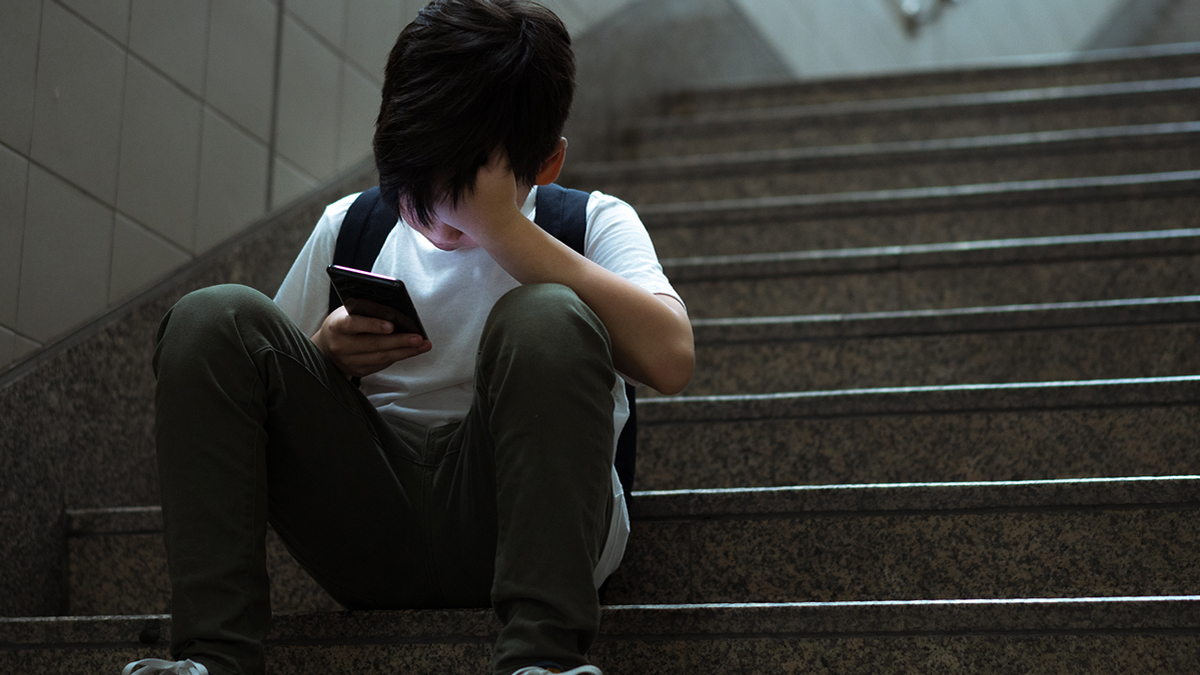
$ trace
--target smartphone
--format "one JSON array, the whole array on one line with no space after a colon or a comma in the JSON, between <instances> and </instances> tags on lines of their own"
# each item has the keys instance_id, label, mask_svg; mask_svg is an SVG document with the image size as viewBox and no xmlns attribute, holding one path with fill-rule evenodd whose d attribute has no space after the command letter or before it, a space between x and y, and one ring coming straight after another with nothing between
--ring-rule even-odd
<instances>
[{"instance_id":1,"label":"smartphone","mask_svg":"<svg viewBox=\"0 0 1200 675\"><path fill-rule=\"evenodd\" d=\"M404 284L399 280L386 276L337 265L329 265L327 272L339 297L349 313L381 319L391 322L394 326L393 333L415 333L429 339Z\"/></svg>"}]
</instances>

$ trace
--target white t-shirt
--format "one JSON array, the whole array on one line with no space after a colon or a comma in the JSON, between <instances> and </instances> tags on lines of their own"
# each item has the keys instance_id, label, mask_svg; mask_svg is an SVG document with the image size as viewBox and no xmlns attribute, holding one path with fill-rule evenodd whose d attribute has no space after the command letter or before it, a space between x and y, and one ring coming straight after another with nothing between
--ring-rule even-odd
<instances>
[{"instance_id":1,"label":"white t-shirt","mask_svg":"<svg viewBox=\"0 0 1200 675\"><path fill-rule=\"evenodd\" d=\"M380 412L432 427L463 420L472 402L475 355L486 318L498 298L520 285L481 248L442 251L402 221L388 235L371 271L403 279L433 346L432 351L397 363L378 373L362 378L363 392ZM615 198L595 191L589 196L584 251L587 258L652 293L666 295L682 301L666 279L647 232L632 207ZM341 223L357 195L350 195L328 206L280 288L274 302L309 336L316 333L328 313L329 281L325 268L331 264ZM614 506L610 531L594 577L597 586L614 571L622 558L630 526L623 493L614 467L612 474ZM622 377L614 377L614 445L629 415ZM524 216L535 218L536 186L521 208Z\"/></svg>"}]
</instances>

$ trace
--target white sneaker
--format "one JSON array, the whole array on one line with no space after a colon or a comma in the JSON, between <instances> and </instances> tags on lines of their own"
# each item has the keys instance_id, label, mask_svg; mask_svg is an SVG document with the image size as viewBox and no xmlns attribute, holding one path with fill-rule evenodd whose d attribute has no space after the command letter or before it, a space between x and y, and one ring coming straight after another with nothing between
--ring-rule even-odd
<instances>
[{"instance_id":1,"label":"white sneaker","mask_svg":"<svg viewBox=\"0 0 1200 675\"><path fill-rule=\"evenodd\" d=\"M566 675L602 675L602 671L596 667L591 665L584 665L568 671L563 671L556 669L548 669L537 666L529 666L516 671L511 675L553 675L557 674Z\"/></svg>"},{"instance_id":2,"label":"white sneaker","mask_svg":"<svg viewBox=\"0 0 1200 675\"><path fill-rule=\"evenodd\" d=\"M152 675L159 674L182 675L210 675L206 667L190 660L170 661L159 659L143 659L128 664L123 668L122 675Z\"/></svg>"}]
</instances>

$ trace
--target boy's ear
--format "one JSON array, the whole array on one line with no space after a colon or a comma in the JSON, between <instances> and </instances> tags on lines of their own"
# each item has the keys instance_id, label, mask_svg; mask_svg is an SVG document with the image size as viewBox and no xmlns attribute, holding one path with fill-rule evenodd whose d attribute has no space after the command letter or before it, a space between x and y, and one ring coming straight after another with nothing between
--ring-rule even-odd
<instances>
[{"instance_id":1,"label":"boy's ear","mask_svg":"<svg viewBox=\"0 0 1200 675\"><path fill-rule=\"evenodd\" d=\"M565 158L565 152L568 144L566 138L560 138L555 150L543 163L535 180L535 185L547 185L554 182L559 176L561 172Z\"/></svg>"}]
</instances>

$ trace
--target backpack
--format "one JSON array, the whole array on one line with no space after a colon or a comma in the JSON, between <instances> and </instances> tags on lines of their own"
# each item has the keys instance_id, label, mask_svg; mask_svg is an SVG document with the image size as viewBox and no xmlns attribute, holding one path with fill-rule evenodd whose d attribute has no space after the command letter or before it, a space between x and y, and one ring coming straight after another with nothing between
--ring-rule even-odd
<instances>
[{"instance_id":1,"label":"backpack","mask_svg":"<svg viewBox=\"0 0 1200 675\"><path fill-rule=\"evenodd\" d=\"M351 205L342 224L336 243L333 264L370 271L388 235L398 221L396 213L381 200L378 186L361 193ZM589 196L586 192L563 188L555 184L537 187L535 224L583 256L586 231L586 208ZM618 439L614 464L622 487L627 497L632 492L635 470L636 442L636 412L634 387L626 382L625 386L629 409L629 417ZM335 291L330 287L329 312L335 311L342 304Z\"/></svg>"}]
</instances>

